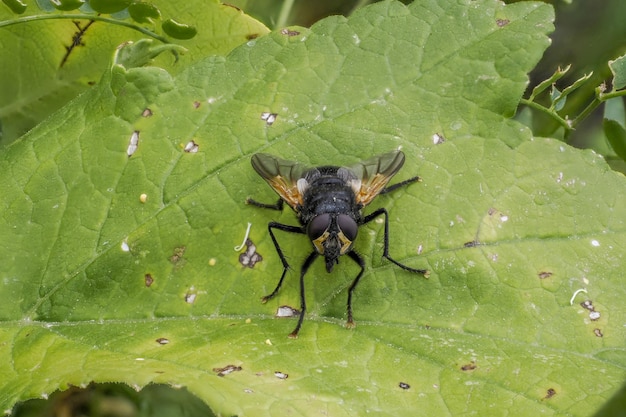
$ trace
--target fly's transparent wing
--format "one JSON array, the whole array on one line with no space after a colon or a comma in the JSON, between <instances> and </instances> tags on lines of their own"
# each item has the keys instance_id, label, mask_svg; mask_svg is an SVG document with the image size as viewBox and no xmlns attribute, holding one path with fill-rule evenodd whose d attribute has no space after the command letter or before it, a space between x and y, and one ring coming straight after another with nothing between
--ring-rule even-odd
<instances>
[{"instance_id":1,"label":"fly's transparent wing","mask_svg":"<svg viewBox=\"0 0 626 417\"><path fill-rule=\"evenodd\" d=\"M254 169L291 208L298 211L298 207L303 204L303 195L308 185L305 175L312 169L293 161L284 160L268 154L259 153L252 156L251 162Z\"/></svg>"},{"instance_id":2,"label":"fly's transparent wing","mask_svg":"<svg viewBox=\"0 0 626 417\"><path fill-rule=\"evenodd\" d=\"M404 153L398 150L370 158L348 168L342 168L352 173L354 179L349 182L355 192L357 202L363 206L368 205L385 187L393 176L400 170L404 163L405 158Z\"/></svg>"}]
</instances>

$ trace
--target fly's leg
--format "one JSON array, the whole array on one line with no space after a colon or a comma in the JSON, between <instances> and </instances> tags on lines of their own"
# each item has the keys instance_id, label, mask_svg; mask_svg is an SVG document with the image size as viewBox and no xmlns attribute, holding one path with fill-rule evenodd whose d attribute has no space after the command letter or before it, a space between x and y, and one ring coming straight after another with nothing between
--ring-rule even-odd
<instances>
[{"instance_id":1,"label":"fly's leg","mask_svg":"<svg viewBox=\"0 0 626 417\"><path fill-rule=\"evenodd\" d=\"M405 180L387 187L382 190L379 194L385 194L393 191L399 188L412 183L421 181L421 179L419 176L415 176L415 177Z\"/></svg>"},{"instance_id":2,"label":"fly's leg","mask_svg":"<svg viewBox=\"0 0 626 417\"><path fill-rule=\"evenodd\" d=\"M315 259L319 256L317 252L313 251L307 258L304 262L301 270L300 279L300 295L301 307L299 316L297 324L293 331L288 335L291 338L297 338L300 329L302 325L306 309L305 292L304 280L304 276Z\"/></svg>"},{"instance_id":3,"label":"fly's leg","mask_svg":"<svg viewBox=\"0 0 626 417\"><path fill-rule=\"evenodd\" d=\"M363 218L361 224L365 224L371 221L380 215L384 215L385 220L384 225L384 246L383 257L384 257L396 265L405 270L427 276L428 275L428 271L424 269L416 269L405 265L391 258L388 252L389 242L389 228L388 213L385 208L380 208Z\"/></svg>"},{"instance_id":4,"label":"fly's leg","mask_svg":"<svg viewBox=\"0 0 626 417\"><path fill-rule=\"evenodd\" d=\"M273 229L276 229L291 233L305 234L305 232L302 227L296 226L287 225L275 222L270 222L268 225L268 230L275 247L280 259L283 266L283 271L279 281L273 292L263 297L262 298L262 302L265 303L276 295L281 287L287 272L290 267L276 238L273 232Z\"/></svg>"},{"instance_id":5,"label":"fly's leg","mask_svg":"<svg viewBox=\"0 0 626 417\"><path fill-rule=\"evenodd\" d=\"M365 268L365 264L363 259L353 250L347 253L349 257L355 261L361 268L360 272L353 281L349 288L348 292L347 309L347 317L346 328L353 328L356 326L353 320L352 307L352 298L353 292L362 276L364 272Z\"/></svg>"},{"instance_id":6,"label":"fly's leg","mask_svg":"<svg viewBox=\"0 0 626 417\"><path fill-rule=\"evenodd\" d=\"M263 208L274 209L272 210L282 211L284 202L282 199L279 199L277 203L273 204L262 203L257 201L250 198L246 198L246 204L248 204Z\"/></svg>"}]
</instances>

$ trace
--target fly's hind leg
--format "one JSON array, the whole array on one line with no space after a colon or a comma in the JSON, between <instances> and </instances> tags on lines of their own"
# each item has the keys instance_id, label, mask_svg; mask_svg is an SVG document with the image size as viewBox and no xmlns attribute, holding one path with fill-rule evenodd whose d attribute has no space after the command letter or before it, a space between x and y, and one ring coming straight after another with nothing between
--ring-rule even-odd
<instances>
[{"instance_id":1,"label":"fly's hind leg","mask_svg":"<svg viewBox=\"0 0 626 417\"><path fill-rule=\"evenodd\" d=\"M423 275L426 277L428 276L428 270L422 269L418 269L407 266L399 262L392 258L389 254L389 228L388 213L385 208L380 208L368 215L362 220L361 224L365 224L371 221L380 215L384 215L385 220L384 223L384 246L383 257L384 257L396 265L405 270Z\"/></svg>"}]
</instances>

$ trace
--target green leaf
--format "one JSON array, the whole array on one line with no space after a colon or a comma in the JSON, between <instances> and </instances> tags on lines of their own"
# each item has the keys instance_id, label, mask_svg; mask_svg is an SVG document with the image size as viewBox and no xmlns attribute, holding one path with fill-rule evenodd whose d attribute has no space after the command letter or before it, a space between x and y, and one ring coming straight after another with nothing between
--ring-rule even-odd
<instances>
[{"instance_id":1,"label":"green leaf","mask_svg":"<svg viewBox=\"0 0 626 417\"><path fill-rule=\"evenodd\" d=\"M166 19L162 24L162 28L165 33L172 37L176 39L190 39L196 36L197 32L196 28L187 24L179 23L172 19Z\"/></svg>"},{"instance_id":2,"label":"green leaf","mask_svg":"<svg viewBox=\"0 0 626 417\"><path fill-rule=\"evenodd\" d=\"M616 97L605 102L603 125L604 132L612 148L621 159L626 161L626 113L623 101L621 97Z\"/></svg>"},{"instance_id":3,"label":"green leaf","mask_svg":"<svg viewBox=\"0 0 626 417\"><path fill-rule=\"evenodd\" d=\"M558 90L555 86L553 86L552 97L551 97L554 103L553 106L558 111L562 110L565 104L567 96L579 88L589 80L593 73L588 74L584 75L578 79L573 83L565 88L564 88L562 92Z\"/></svg>"},{"instance_id":4,"label":"green leaf","mask_svg":"<svg viewBox=\"0 0 626 417\"><path fill-rule=\"evenodd\" d=\"M142 23L149 23L153 19L158 19L162 16L159 10L155 5L149 3L137 2L133 2L128 8L129 13L132 18L136 21Z\"/></svg>"},{"instance_id":5,"label":"green leaf","mask_svg":"<svg viewBox=\"0 0 626 417\"><path fill-rule=\"evenodd\" d=\"M135 43L130 42L117 50L113 61L114 65L119 65L128 69L147 65L156 57L165 51L183 52L186 50L182 46L171 44L161 44L155 45L154 41L150 39L142 39Z\"/></svg>"},{"instance_id":6,"label":"green leaf","mask_svg":"<svg viewBox=\"0 0 626 417\"><path fill-rule=\"evenodd\" d=\"M558 111L562 110L566 102L567 98L554 84L551 89L550 96L551 101L552 103L550 107Z\"/></svg>"},{"instance_id":7,"label":"green leaf","mask_svg":"<svg viewBox=\"0 0 626 417\"><path fill-rule=\"evenodd\" d=\"M64 11L76 10L85 4L85 0L50 0L51 3L56 9Z\"/></svg>"},{"instance_id":8,"label":"green leaf","mask_svg":"<svg viewBox=\"0 0 626 417\"><path fill-rule=\"evenodd\" d=\"M27 8L27 4L26 4L20 0L3 0L3 3L10 8L13 13L17 14L21 14L25 12Z\"/></svg>"},{"instance_id":9,"label":"green leaf","mask_svg":"<svg viewBox=\"0 0 626 417\"><path fill-rule=\"evenodd\" d=\"M548 88L554 85L556 81L562 78L570 69L572 65L569 65L563 69L559 67L553 74L552 76L545 80L537 84L533 89L529 99L531 101L540 94Z\"/></svg>"},{"instance_id":10,"label":"green leaf","mask_svg":"<svg viewBox=\"0 0 626 417\"><path fill-rule=\"evenodd\" d=\"M626 160L626 130L621 124L614 120L605 119L603 122L603 126L604 132L612 148L615 152L622 160Z\"/></svg>"},{"instance_id":11,"label":"green leaf","mask_svg":"<svg viewBox=\"0 0 626 417\"><path fill-rule=\"evenodd\" d=\"M577 150L553 139L532 138L528 129L506 118L514 112L532 69L547 46L553 16L550 5L522 2L509 5L490 1L423 0L408 6L387 0L362 9L348 19L333 16L311 27L261 36L232 51L227 57L209 57L174 75L158 67L112 68L98 84L2 152L0 163L0 297L0 391L3 410L19 400L45 395L56 389L98 381L120 381L139 387L152 383L182 384L222 415L367 415L445 415L589 416L621 388L626 360L626 313L623 283L626 205L626 181L594 153ZM354 296L355 330L344 329L347 289L360 268L344 257L330 276L322 263L314 264L306 277L308 312L298 340L287 339L295 320L273 318L279 305L299 306L298 269L312 248L305 236L276 232L292 268L278 297L264 305L259 299L273 289L283 269L266 228L269 221L297 225L293 212L280 213L243 204L247 197L274 203L276 196L249 165L252 153L267 152L307 164L349 164L402 146L408 160L394 182L419 174L423 181L377 198L367 212L384 205L390 213L390 255L407 265L432 271L428 280L412 275L381 259L383 226L375 223L362 227L355 246L368 265ZM248 222L252 223L250 238L264 259L252 268L243 268L233 247L241 243ZM229 364L239 371L217 376ZM271 125L263 113L277 114Z\"/></svg>"},{"instance_id":12,"label":"green leaf","mask_svg":"<svg viewBox=\"0 0 626 417\"><path fill-rule=\"evenodd\" d=\"M609 66L613 75L613 90L615 91L620 90L626 87L626 54L614 60L609 62Z\"/></svg>"},{"instance_id":13,"label":"green leaf","mask_svg":"<svg viewBox=\"0 0 626 417\"><path fill-rule=\"evenodd\" d=\"M95 11L99 13L107 14L111 14L119 12L127 8L131 4L132 0L90 0L89 4L91 8Z\"/></svg>"}]
</instances>

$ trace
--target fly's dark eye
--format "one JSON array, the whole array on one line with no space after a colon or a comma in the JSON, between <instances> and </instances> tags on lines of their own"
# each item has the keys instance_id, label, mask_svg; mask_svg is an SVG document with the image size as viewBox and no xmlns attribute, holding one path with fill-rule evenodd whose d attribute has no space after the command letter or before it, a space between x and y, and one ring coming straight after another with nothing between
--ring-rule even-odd
<instances>
[{"instance_id":1,"label":"fly's dark eye","mask_svg":"<svg viewBox=\"0 0 626 417\"><path fill-rule=\"evenodd\" d=\"M307 234L310 239L314 240L320 237L327 230L330 225L331 221L331 216L328 214L322 214L313 218L307 227Z\"/></svg>"},{"instance_id":2,"label":"fly's dark eye","mask_svg":"<svg viewBox=\"0 0 626 417\"><path fill-rule=\"evenodd\" d=\"M340 229L343 233L346 238L351 241L354 241L357 235L358 230L358 226L356 222L350 217L346 215L340 214L337 218L337 223Z\"/></svg>"}]
</instances>

